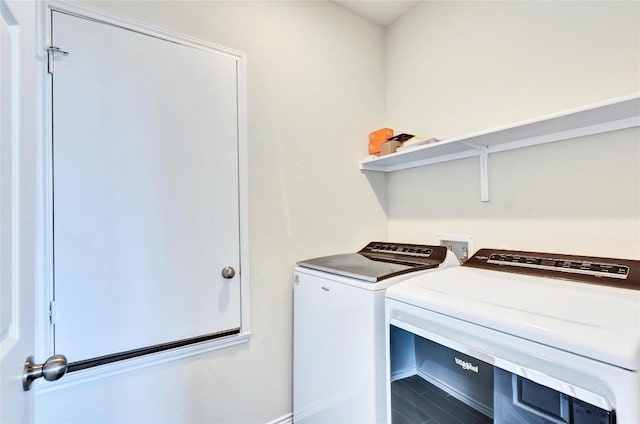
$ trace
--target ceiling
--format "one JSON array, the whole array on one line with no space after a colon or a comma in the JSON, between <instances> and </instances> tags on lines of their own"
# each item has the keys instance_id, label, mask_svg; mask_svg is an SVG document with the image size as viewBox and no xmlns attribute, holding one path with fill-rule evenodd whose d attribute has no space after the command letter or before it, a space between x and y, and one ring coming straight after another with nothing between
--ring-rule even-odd
<instances>
[{"instance_id":1,"label":"ceiling","mask_svg":"<svg viewBox=\"0 0 640 424\"><path fill-rule=\"evenodd\" d=\"M368 0L333 0L333 2L383 27L388 26L418 4L420 0Z\"/></svg>"}]
</instances>

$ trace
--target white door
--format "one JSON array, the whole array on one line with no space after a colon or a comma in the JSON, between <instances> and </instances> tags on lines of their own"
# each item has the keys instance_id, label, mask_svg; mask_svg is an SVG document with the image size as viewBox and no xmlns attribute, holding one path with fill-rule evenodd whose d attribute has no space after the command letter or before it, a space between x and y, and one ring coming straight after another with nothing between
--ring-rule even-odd
<instances>
[{"instance_id":1,"label":"white door","mask_svg":"<svg viewBox=\"0 0 640 424\"><path fill-rule=\"evenodd\" d=\"M55 352L66 355L70 363L240 329L240 278L223 278L221 272L227 265L239 271L238 117L237 67L236 58L217 52L167 41L119 27L54 11L52 15L52 45L67 53L56 53L52 78L53 103L53 165Z\"/></svg>"},{"instance_id":2,"label":"white door","mask_svg":"<svg viewBox=\"0 0 640 424\"><path fill-rule=\"evenodd\" d=\"M35 191L33 185L35 133L35 93L32 89L35 78L35 67L33 54L27 56L26 51L33 52L35 12L33 2L5 2L0 0L0 400L0 423L24 423L33 422L33 391L23 392L21 377L26 357L34 354L34 316L33 293L34 283L33 232Z\"/></svg>"}]
</instances>

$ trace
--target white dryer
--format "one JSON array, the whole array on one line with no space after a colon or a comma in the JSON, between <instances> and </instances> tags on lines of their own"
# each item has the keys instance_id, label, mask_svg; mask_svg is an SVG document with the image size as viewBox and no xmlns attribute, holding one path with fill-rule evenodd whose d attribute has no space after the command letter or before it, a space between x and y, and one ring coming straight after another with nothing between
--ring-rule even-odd
<instances>
[{"instance_id":1,"label":"white dryer","mask_svg":"<svg viewBox=\"0 0 640 424\"><path fill-rule=\"evenodd\" d=\"M337 255L307 260L298 262L294 272L293 399L293 418L295 423L380 423L386 421L385 374L385 344L384 297L385 289L405 279L409 276L458 265L456 256L441 246L372 242L356 253Z\"/></svg>"},{"instance_id":2,"label":"white dryer","mask_svg":"<svg viewBox=\"0 0 640 424\"><path fill-rule=\"evenodd\" d=\"M545 253L482 249L461 267L432 274L413 277L386 291L388 419L394 423L414 423L585 424L640 424L640 261L586 257Z\"/></svg>"}]
</instances>

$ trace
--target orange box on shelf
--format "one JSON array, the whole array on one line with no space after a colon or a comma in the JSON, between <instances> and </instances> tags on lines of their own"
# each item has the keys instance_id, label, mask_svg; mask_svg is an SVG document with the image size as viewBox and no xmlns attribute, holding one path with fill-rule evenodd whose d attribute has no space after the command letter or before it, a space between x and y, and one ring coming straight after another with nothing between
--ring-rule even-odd
<instances>
[{"instance_id":1,"label":"orange box on shelf","mask_svg":"<svg viewBox=\"0 0 640 424\"><path fill-rule=\"evenodd\" d=\"M382 144L386 142L389 137L390 139L393 135L393 129L389 128L383 128L370 133L369 138L369 154L377 154L381 152L381 148Z\"/></svg>"}]
</instances>

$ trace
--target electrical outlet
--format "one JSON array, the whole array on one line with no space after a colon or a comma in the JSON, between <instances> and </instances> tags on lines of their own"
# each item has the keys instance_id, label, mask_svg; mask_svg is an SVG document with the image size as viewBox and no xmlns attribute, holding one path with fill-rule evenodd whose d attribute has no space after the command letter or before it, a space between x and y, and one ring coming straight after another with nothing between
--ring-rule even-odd
<instances>
[{"instance_id":1,"label":"electrical outlet","mask_svg":"<svg viewBox=\"0 0 640 424\"><path fill-rule=\"evenodd\" d=\"M473 238L471 235L440 233L439 233L435 235L441 246L445 246L454 253L460 262L461 263L465 262L474 252L473 247Z\"/></svg>"}]
</instances>

